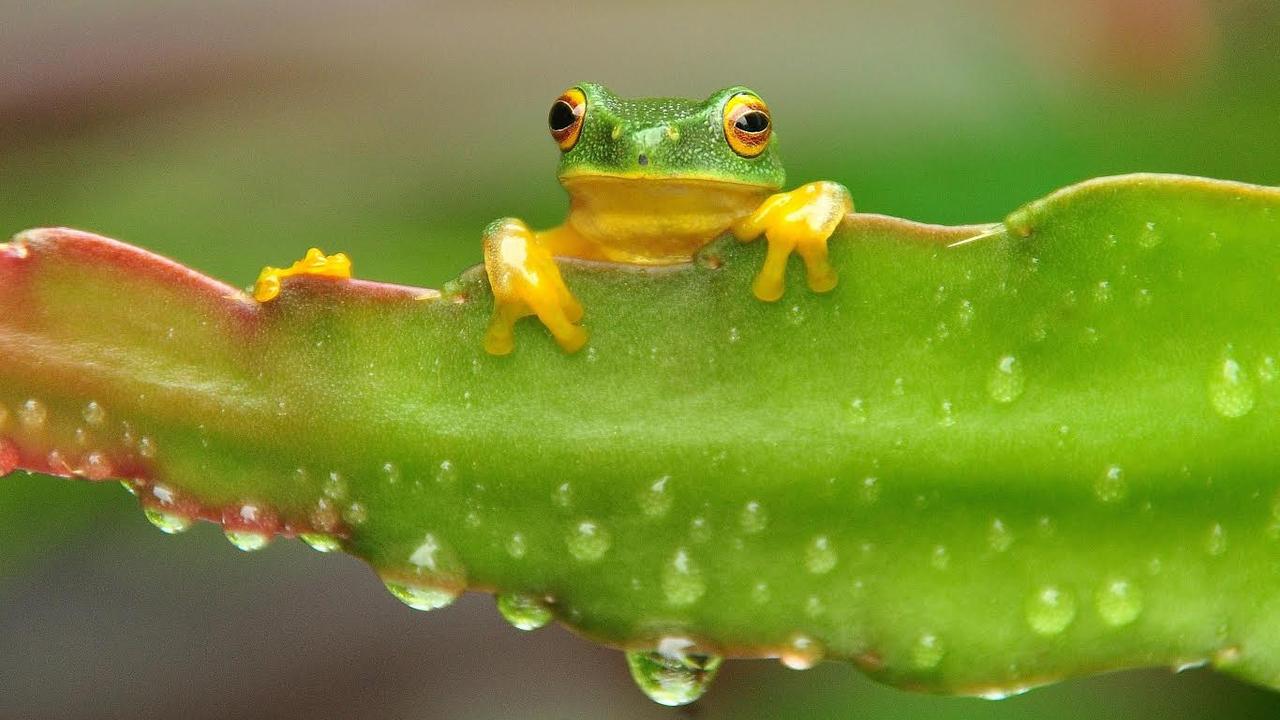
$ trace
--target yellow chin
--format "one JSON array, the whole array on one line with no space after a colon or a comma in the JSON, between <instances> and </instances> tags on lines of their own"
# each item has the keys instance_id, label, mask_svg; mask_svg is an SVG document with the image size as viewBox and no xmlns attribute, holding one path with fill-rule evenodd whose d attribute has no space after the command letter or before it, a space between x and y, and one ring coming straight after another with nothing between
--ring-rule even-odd
<instances>
[{"instance_id":1,"label":"yellow chin","mask_svg":"<svg viewBox=\"0 0 1280 720\"><path fill-rule=\"evenodd\" d=\"M750 214L775 190L770 187L699 177L667 177L584 174L562 177L561 182L570 195L571 203L567 224L601 250L602 254L614 261L644 264L665 264L688 261L700 248L726 232L738 220Z\"/></svg>"}]
</instances>

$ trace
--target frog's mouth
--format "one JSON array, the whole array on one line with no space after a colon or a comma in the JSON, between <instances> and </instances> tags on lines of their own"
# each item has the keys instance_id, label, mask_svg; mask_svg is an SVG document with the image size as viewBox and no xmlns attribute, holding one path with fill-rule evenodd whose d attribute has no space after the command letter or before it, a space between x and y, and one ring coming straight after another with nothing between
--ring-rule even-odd
<instances>
[{"instance_id":1,"label":"frog's mouth","mask_svg":"<svg viewBox=\"0 0 1280 720\"><path fill-rule=\"evenodd\" d=\"M674 186L740 193L744 192L753 193L777 191L778 186L768 184L745 182L712 175L704 175L674 172L667 174L656 172L632 173L604 173L596 171L584 171L562 174L559 179L562 185L568 188L593 184L614 185L622 186L632 184L638 189L655 185Z\"/></svg>"}]
</instances>

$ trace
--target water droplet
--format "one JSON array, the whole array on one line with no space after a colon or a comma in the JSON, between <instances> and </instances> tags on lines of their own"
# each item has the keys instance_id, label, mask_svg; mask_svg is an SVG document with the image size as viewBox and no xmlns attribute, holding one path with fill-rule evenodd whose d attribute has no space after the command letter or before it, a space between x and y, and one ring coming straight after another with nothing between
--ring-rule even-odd
<instances>
[{"instance_id":1,"label":"water droplet","mask_svg":"<svg viewBox=\"0 0 1280 720\"><path fill-rule=\"evenodd\" d=\"M1111 504L1119 502L1128 495L1128 485L1124 471L1119 465L1111 465L1104 469L1094 482L1094 494L1101 503Z\"/></svg>"},{"instance_id":2,"label":"water droplet","mask_svg":"<svg viewBox=\"0 0 1280 720\"><path fill-rule=\"evenodd\" d=\"M936 545L931 552L930 564L936 569L941 570L945 570L949 567L950 561L950 554L948 548L943 545Z\"/></svg>"},{"instance_id":3,"label":"water droplet","mask_svg":"<svg viewBox=\"0 0 1280 720\"><path fill-rule=\"evenodd\" d=\"M925 633L918 637L911 649L911 655L912 663L916 668L924 670L935 668L939 665L945 653L945 649L940 639L934 633Z\"/></svg>"},{"instance_id":4,"label":"water droplet","mask_svg":"<svg viewBox=\"0 0 1280 720\"><path fill-rule=\"evenodd\" d=\"M36 430L42 428L47 420L48 412L46 407L41 401L34 399L28 399L19 408L18 415L20 424L27 430Z\"/></svg>"},{"instance_id":5,"label":"water droplet","mask_svg":"<svg viewBox=\"0 0 1280 720\"><path fill-rule=\"evenodd\" d=\"M512 558L517 559L523 558L527 552L527 545L526 540L523 534L519 532L515 532L506 540L505 548L507 552Z\"/></svg>"},{"instance_id":6,"label":"water droplet","mask_svg":"<svg viewBox=\"0 0 1280 720\"><path fill-rule=\"evenodd\" d=\"M815 595L811 595L806 599L805 612L809 617L817 617L823 614L826 609L822 599Z\"/></svg>"},{"instance_id":7,"label":"water droplet","mask_svg":"<svg viewBox=\"0 0 1280 720\"><path fill-rule=\"evenodd\" d=\"M1068 592L1056 586L1050 585L1041 588L1030 597L1026 605L1026 619L1032 630L1040 635L1051 636L1061 634L1075 619L1076 607L1074 597Z\"/></svg>"},{"instance_id":8,"label":"water droplet","mask_svg":"<svg viewBox=\"0 0 1280 720\"><path fill-rule=\"evenodd\" d=\"M893 383L892 394L899 397L904 396L906 392L905 387L905 379L902 377L896 377Z\"/></svg>"},{"instance_id":9,"label":"water droplet","mask_svg":"<svg viewBox=\"0 0 1280 720\"><path fill-rule=\"evenodd\" d=\"M972 302L967 299L963 299L959 304L956 314L956 324L962 328L967 328L972 322L974 315L974 307Z\"/></svg>"},{"instance_id":10,"label":"water droplet","mask_svg":"<svg viewBox=\"0 0 1280 720\"><path fill-rule=\"evenodd\" d=\"M816 574L824 574L831 571L837 563L837 555L830 542L829 538L825 535L815 536L808 546L805 555L805 565L809 572Z\"/></svg>"},{"instance_id":11,"label":"water droplet","mask_svg":"<svg viewBox=\"0 0 1280 720\"><path fill-rule=\"evenodd\" d=\"M1105 583L1098 591L1095 599L1097 612L1104 622L1113 627L1117 627L1129 624L1138 617L1142 609L1142 599L1140 590L1125 578L1114 578Z\"/></svg>"},{"instance_id":12,"label":"water droplet","mask_svg":"<svg viewBox=\"0 0 1280 720\"><path fill-rule=\"evenodd\" d=\"M168 513L155 508L144 508L144 514L147 520L157 528L168 534L175 534L185 531L191 527L192 523L190 518Z\"/></svg>"},{"instance_id":13,"label":"water droplet","mask_svg":"<svg viewBox=\"0 0 1280 720\"><path fill-rule=\"evenodd\" d=\"M573 493L571 485L567 482L558 486L552 493L552 500L558 506L564 508L570 508L573 503Z\"/></svg>"},{"instance_id":14,"label":"water droplet","mask_svg":"<svg viewBox=\"0 0 1280 720\"><path fill-rule=\"evenodd\" d=\"M342 501L347 496L348 490L347 484L341 473L335 470L330 472L325 480L322 484L322 493L327 497L336 501Z\"/></svg>"},{"instance_id":15,"label":"water droplet","mask_svg":"<svg viewBox=\"0 0 1280 720\"><path fill-rule=\"evenodd\" d=\"M441 461L436 471L435 480L439 485L451 485L457 478L457 471L452 461L446 459Z\"/></svg>"},{"instance_id":16,"label":"water droplet","mask_svg":"<svg viewBox=\"0 0 1280 720\"><path fill-rule=\"evenodd\" d=\"M940 426L945 427L955 426L956 422L953 404L950 400L945 400L940 403L939 410L939 417L938 422Z\"/></svg>"},{"instance_id":17,"label":"water droplet","mask_svg":"<svg viewBox=\"0 0 1280 720\"><path fill-rule=\"evenodd\" d=\"M297 537L314 550L324 553L334 552L340 550L342 546L342 542L340 538L331 535L320 533L302 533Z\"/></svg>"},{"instance_id":18,"label":"water droplet","mask_svg":"<svg viewBox=\"0 0 1280 720\"><path fill-rule=\"evenodd\" d=\"M139 492L133 481L127 479L123 479L119 481L123 488L133 496L138 496Z\"/></svg>"},{"instance_id":19,"label":"water droplet","mask_svg":"<svg viewBox=\"0 0 1280 720\"><path fill-rule=\"evenodd\" d=\"M1238 362L1230 355L1229 351L1214 368L1210 379L1209 388L1210 399L1213 407L1221 415L1228 418L1240 417L1249 413L1254 408L1254 385Z\"/></svg>"},{"instance_id":20,"label":"water droplet","mask_svg":"<svg viewBox=\"0 0 1280 720\"><path fill-rule=\"evenodd\" d=\"M457 596L456 592L449 588L423 585L410 585L393 582L385 582L386 589L396 598L412 609L423 611L428 611L444 607L453 603Z\"/></svg>"},{"instance_id":21,"label":"water droplet","mask_svg":"<svg viewBox=\"0 0 1280 720\"><path fill-rule=\"evenodd\" d=\"M664 474L640 494L640 504L642 512L648 517L655 518L664 516L670 509L673 499L668 487L671 477Z\"/></svg>"},{"instance_id":22,"label":"water droplet","mask_svg":"<svg viewBox=\"0 0 1280 720\"><path fill-rule=\"evenodd\" d=\"M228 530L223 533L229 542L241 551L250 552L261 550L267 546L271 540L271 536L261 532L244 530Z\"/></svg>"},{"instance_id":23,"label":"water droplet","mask_svg":"<svg viewBox=\"0 0 1280 720\"><path fill-rule=\"evenodd\" d=\"M381 466L382 475L388 484L398 484L402 477L400 469L395 463L387 461Z\"/></svg>"},{"instance_id":24,"label":"water droplet","mask_svg":"<svg viewBox=\"0 0 1280 720\"><path fill-rule=\"evenodd\" d=\"M790 324L794 326L800 326L805 320L805 315L803 309L798 305L793 305L789 310L787 318Z\"/></svg>"},{"instance_id":25,"label":"water droplet","mask_svg":"<svg viewBox=\"0 0 1280 720\"><path fill-rule=\"evenodd\" d=\"M138 441L137 445L138 453L144 458L151 459L156 456L157 450L155 440L149 436L142 436Z\"/></svg>"},{"instance_id":26,"label":"water droplet","mask_svg":"<svg viewBox=\"0 0 1280 720\"><path fill-rule=\"evenodd\" d=\"M1151 290L1147 288L1140 288L1135 292L1134 301L1135 305L1141 308L1151 307L1153 298Z\"/></svg>"},{"instance_id":27,"label":"water droplet","mask_svg":"<svg viewBox=\"0 0 1280 720\"><path fill-rule=\"evenodd\" d=\"M355 525L360 525L366 522L368 518L368 512L367 508L363 503L357 502L352 502L342 514L343 518L348 524Z\"/></svg>"},{"instance_id":28,"label":"water droplet","mask_svg":"<svg viewBox=\"0 0 1280 720\"><path fill-rule=\"evenodd\" d=\"M548 605L541 599L531 595L520 593L506 593L498 595L496 602L498 611L506 621L519 630L532 631L543 627L549 623L552 618L552 613Z\"/></svg>"},{"instance_id":29,"label":"water droplet","mask_svg":"<svg viewBox=\"0 0 1280 720\"><path fill-rule=\"evenodd\" d=\"M989 527L987 536L989 548L998 553L1002 553L1008 550L1011 546L1013 542L1013 535L1004 522L999 518L995 518Z\"/></svg>"},{"instance_id":30,"label":"water droplet","mask_svg":"<svg viewBox=\"0 0 1280 720\"><path fill-rule=\"evenodd\" d=\"M994 401L1004 404L1010 403L1020 397L1025 387L1025 378L1020 361L1014 355L1005 355L1000 358L989 376L987 384L988 393Z\"/></svg>"},{"instance_id":31,"label":"water droplet","mask_svg":"<svg viewBox=\"0 0 1280 720\"><path fill-rule=\"evenodd\" d=\"M1110 302L1113 298L1113 292L1110 282L1106 280L1102 280L1095 285L1092 292L1094 301L1099 304L1105 304Z\"/></svg>"},{"instance_id":32,"label":"water droplet","mask_svg":"<svg viewBox=\"0 0 1280 720\"><path fill-rule=\"evenodd\" d=\"M706 586L700 569L690 557L686 549L680 548L676 552L672 560L664 569L662 580L662 587L668 604L677 607L688 606L698 601L705 594Z\"/></svg>"},{"instance_id":33,"label":"water droplet","mask_svg":"<svg viewBox=\"0 0 1280 720\"><path fill-rule=\"evenodd\" d=\"M88 425L98 426L102 425L105 420L105 411L99 403L92 401L87 403L82 412L82 417Z\"/></svg>"},{"instance_id":34,"label":"water droplet","mask_svg":"<svg viewBox=\"0 0 1280 720\"><path fill-rule=\"evenodd\" d=\"M1150 249L1159 245L1163 239L1154 222L1147 222L1142 230L1139 234L1137 240L1139 246L1145 249Z\"/></svg>"},{"instance_id":35,"label":"water droplet","mask_svg":"<svg viewBox=\"0 0 1280 720\"><path fill-rule=\"evenodd\" d=\"M863 424L867 422L868 417L865 402L862 398L853 398L849 404L849 422L853 424Z\"/></svg>"},{"instance_id":36,"label":"water droplet","mask_svg":"<svg viewBox=\"0 0 1280 720\"><path fill-rule=\"evenodd\" d=\"M825 655L825 649L820 642L802 634L794 634L780 653L779 659L784 666L794 670L807 670L817 665Z\"/></svg>"},{"instance_id":37,"label":"water droplet","mask_svg":"<svg viewBox=\"0 0 1280 720\"><path fill-rule=\"evenodd\" d=\"M705 542L711 538L711 530L709 521L703 516L697 516L691 519L689 527L689 538L694 542L700 543Z\"/></svg>"},{"instance_id":38,"label":"water droplet","mask_svg":"<svg viewBox=\"0 0 1280 720\"><path fill-rule=\"evenodd\" d=\"M1264 357L1258 362L1257 373L1259 380L1265 383L1270 383L1276 380L1280 375L1280 366L1275 357L1269 355ZM0 421L0 427L4 424Z\"/></svg>"},{"instance_id":39,"label":"water droplet","mask_svg":"<svg viewBox=\"0 0 1280 720\"><path fill-rule=\"evenodd\" d=\"M698 654L628 651L626 657L633 679L641 691L655 703L672 707L686 705L695 701L703 695L720 668L723 659L718 656Z\"/></svg>"},{"instance_id":40,"label":"water droplet","mask_svg":"<svg viewBox=\"0 0 1280 720\"><path fill-rule=\"evenodd\" d=\"M315 528L322 531L332 531L337 529L340 522L339 512L332 502L327 498L322 497L317 500L315 508L311 511L310 516L311 525Z\"/></svg>"},{"instance_id":41,"label":"water droplet","mask_svg":"<svg viewBox=\"0 0 1280 720\"><path fill-rule=\"evenodd\" d=\"M1210 528L1205 540L1205 548L1209 555L1216 557L1221 556L1227 551L1227 534L1225 528L1219 523L1214 523Z\"/></svg>"},{"instance_id":42,"label":"water droplet","mask_svg":"<svg viewBox=\"0 0 1280 720\"><path fill-rule=\"evenodd\" d=\"M743 532L747 534L756 534L766 529L768 522L768 517L767 513L763 507L758 501L753 500L746 503L741 512L739 518L739 523Z\"/></svg>"},{"instance_id":43,"label":"water droplet","mask_svg":"<svg viewBox=\"0 0 1280 720\"><path fill-rule=\"evenodd\" d=\"M81 468L81 472L87 479L95 481L105 480L113 474L113 468L111 463L104 453L97 451L93 451L85 455L82 461Z\"/></svg>"},{"instance_id":44,"label":"water droplet","mask_svg":"<svg viewBox=\"0 0 1280 720\"><path fill-rule=\"evenodd\" d=\"M579 561L588 562L599 560L609 549L611 542L610 532L592 520L582 520L576 524L568 536L567 543L570 554Z\"/></svg>"},{"instance_id":45,"label":"water droplet","mask_svg":"<svg viewBox=\"0 0 1280 720\"><path fill-rule=\"evenodd\" d=\"M859 491L859 495L862 502L869 505L877 502L880 496L881 491L879 478L872 476L868 476L863 479Z\"/></svg>"},{"instance_id":46,"label":"water droplet","mask_svg":"<svg viewBox=\"0 0 1280 720\"><path fill-rule=\"evenodd\" d=\"M758 604L764 604L768 603L771 597L771 593L768 584L763 581L758 581L753 586L751 592L751 597L752 601Z\"/></svg>"},{"instance_id":47,"label":"water droplet","mask_svg":"<svg viewBox=\"0 0 1280 720\"><path fill-rule=\"evenodd\" d=\"M740 339L740 332L737 327L730 327L728 331L728 340L730 344L737 343Z\"/></svg>"}]
</instances>

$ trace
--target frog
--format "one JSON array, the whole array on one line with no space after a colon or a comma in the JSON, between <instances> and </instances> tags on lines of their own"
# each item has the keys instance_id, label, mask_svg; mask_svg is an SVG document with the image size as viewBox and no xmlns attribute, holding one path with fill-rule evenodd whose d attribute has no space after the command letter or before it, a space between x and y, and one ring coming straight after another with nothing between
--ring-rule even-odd
<instances>
[{"instance_id":1,"label":"frog","mask_svg":"<svg viewBox=\"0 0 1280 720\"><path fill-rule=\"evenodd\" d=\"M553 101L547 117L548 129L560 152L557 177L569 197L569 210L563 224L538 232L514 216L493 221L482 233L484 266L493 297L493 310L482 345L492 356L512 353L516 321L535 315L562 349L571 354L587 344L582 305L563 281L556 259L597 261L635 266L660 266L692 262L702 248L729 233L745 243L764 237L767 245L764 261L752 283L752 292L759 301L774 302L783 297L789 258L796 253L804 262L809 290L822 294L835 288L838 278L829 260L828 241L853 208L852 196L845 186L831 181L811 182L784 193L785 172L777 150L778 141L770 108L758 93L744 85L726 87L701 100L678 98L621 98L601 84L582 82L567 89Z\"/></svg>"},{"instance_id":2,"label":"frog","mask_svg":"<svg viewBox=\"0 0 1280 720\"><path fill-rule=\"evenodd\" d=\"M790 256L802 258L809 290L822 294L835 288L838 279L829 259L828 241L853 210L851 194L841 183L818 180L784 192L785 174L778 152L772 112L759 94L744 85L725 87L702 100L679 98L622 98L600 84L585 82L567 88L553 102L547 116L548 131L560 151L557 178L571 201L563 224L544 230L533 230L520 218L508 217L493 221L482 232L484 270L493 296L493 308L482 342L485 352L500 357L514 351L514 327L519 320L535 315L563 351L574 354L587 343L583 306L567 286L556 261L593 261L639 267L654 267L690 263L709 244L730 233L743 243L765 238L765 258L750 287L759 301L774 302L783 297ZM265 267L254 288L254 299L266 303L279 295L282 278L294 275L350 277L350 260L343 254L328 256L313 247L305 258L286 268Z\"/></svg>"}]
</instances>

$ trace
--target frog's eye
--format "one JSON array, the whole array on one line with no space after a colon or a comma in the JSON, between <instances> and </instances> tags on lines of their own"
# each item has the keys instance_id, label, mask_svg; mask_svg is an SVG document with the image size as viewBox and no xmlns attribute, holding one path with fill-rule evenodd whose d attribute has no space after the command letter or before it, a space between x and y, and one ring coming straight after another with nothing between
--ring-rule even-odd
<instances>
[{"instance_id":1,"label":"frog's eye","mask_svg":"<svg viewBox=\"0 0 1280 720\"><path fill-rule=\"evenodd\" d=\"M730 146L738 155L749 158L756 157L764 151L771 136L772 127L768 108L762 99L752 93L740 93L730 98L724 106L723 117L724 134Z\"/></svg>"},{"instance_id":2,"label":"frog's eye","mask_svg":"<svg viewBox=\"0 0 1280 720\"><path fill-rule=\"evenodd\" d=\"M577 88L571 88L563 93L553 104L548 116L548 123L552 135L563 153L573 148L579 137L581 131L586 105L586 98L582 91Z\"/></svg>"}]
</instances>

